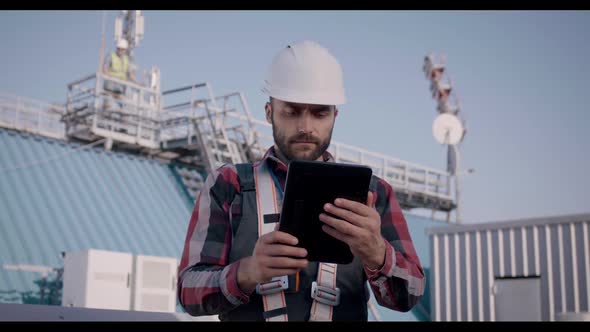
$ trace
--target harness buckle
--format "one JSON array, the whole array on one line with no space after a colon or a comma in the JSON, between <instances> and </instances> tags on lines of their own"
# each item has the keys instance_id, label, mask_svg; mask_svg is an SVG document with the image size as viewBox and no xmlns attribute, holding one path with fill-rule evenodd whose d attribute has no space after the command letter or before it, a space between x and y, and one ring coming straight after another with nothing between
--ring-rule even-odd
<instances>
[{"instance_id":1,"label":"harness buckle","mask_svg":"<svg viewBox=\"0 0 590 332\"><path fill-rule=\"evenodd\" d=\"M340 302L340 290L337 286L334 290L334 288L318 285L316 281L312 282L311 296L313 299L321 303L332 306L337 306Z\"/></svg>"},{"instance_id":2,"label":"harness buckle","mask_svg":"<svg viewBox=\"0 0 590 332\"><path fill-rule=\"evenodd\" d=\"M284 275L286 276L275 277L271 279L271 281L263 283L256 284L256 293L260 295L267 295L277 293L283 290L288 289L288 276Z\"/></svg>"}]
</instances>

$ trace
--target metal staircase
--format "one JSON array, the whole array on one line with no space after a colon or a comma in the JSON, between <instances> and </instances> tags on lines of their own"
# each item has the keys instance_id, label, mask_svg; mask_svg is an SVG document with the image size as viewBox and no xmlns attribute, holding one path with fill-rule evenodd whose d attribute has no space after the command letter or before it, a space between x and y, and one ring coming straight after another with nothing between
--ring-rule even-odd
<instances>
[{"instance_id":1,"label":"metal staircase","mask_svg":"<svg viewBox=\"0 0 590 332\"><path fill-rule=\"evenodd\" d=\"M163 92L163 96L176 97L171 95L190 91L190 101L176 104L163 108L162 114L171 113L176 114L176 119L182 115L182 121L177 121L175 125L168 126L166 134L161 137L161 149L165 151L173 151L179 155L178 159L189 164L195 162L209 171L217 168L226 163L240 163L256 159L259 155L253 155L251 151L258 151L256 136L256 132L244 99L241 93L236 93L215 97L209 83L202 83ZM198 98L199 94L203 94L205 89L205 98ZM223 108L217 106L221 100Z\"/></svg>"}]
</instances>

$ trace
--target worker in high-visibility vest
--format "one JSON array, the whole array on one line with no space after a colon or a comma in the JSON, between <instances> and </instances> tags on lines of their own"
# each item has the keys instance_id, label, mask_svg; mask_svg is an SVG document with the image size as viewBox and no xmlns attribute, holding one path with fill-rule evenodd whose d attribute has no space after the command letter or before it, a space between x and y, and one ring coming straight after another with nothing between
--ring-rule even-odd
<instances>
[{"instance_id":1,"label":"worker in high-visibility vest","mask_svg":"<svg viewBox=\"0 0 590 332\"><path fill-rule=\"evenodd\" d=\"M103 72L107 75L122 80L128 80L137 83L135 75L135 66L127 53L128 47L128 42L124 39L120 39L117 43L117 48L115 52L111 52L107 57L104 63ZM125 93L126 89L125 85L111 80L107 77L105 77L104 90L109 92L114 97L120 99Z\"/></svg>"}]
</instances>

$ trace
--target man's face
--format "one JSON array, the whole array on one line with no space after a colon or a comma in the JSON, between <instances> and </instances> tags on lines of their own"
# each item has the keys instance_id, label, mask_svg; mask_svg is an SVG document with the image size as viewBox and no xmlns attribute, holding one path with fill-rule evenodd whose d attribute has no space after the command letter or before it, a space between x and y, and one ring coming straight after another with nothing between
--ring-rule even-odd
<instances>
[{"instance_id":1,"label":"man's face","mask_svg":"<svg viewBox=\"0 0 590 332\"><path fill-rule=\"evenodd\" d=\"M273 99L265 107L267 121L272 124L273 136L276 145L282 154L289 160L318 160L330 145L331 137L336 116L338 112L334 106L330 105L323 105L303 104L287 102L275 99Z\"/></svg>"},{"instance_id":2,"label":"man's face","mask_svg":"<svg viewBox=\"0 0 590 332\"><path fill-rule=\"evenodd\" d=\"M117 48L116 52L118 56L122 56L125 52L125 49L121 48Z\"/></svg>"}]
</instances>

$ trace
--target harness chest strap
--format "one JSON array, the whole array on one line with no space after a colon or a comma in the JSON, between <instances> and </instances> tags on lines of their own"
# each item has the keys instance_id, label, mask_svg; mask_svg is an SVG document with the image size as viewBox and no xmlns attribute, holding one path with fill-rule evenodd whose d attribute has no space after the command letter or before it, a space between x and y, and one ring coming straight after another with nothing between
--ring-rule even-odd
<instances>
[{"instance_id":1,"label":"harness chest strap","mask_svg":"<svg viewBox=\"0 0 590 332\"><path fill-rule=\"evenodd\" d=\"M340 290L336 286L336 278L337 264L327 263L319 263L317 280L312 283L312 291L311 295L314 300L311 307L310 317L310 321L332 321L333 307L338 305L340 301Z\"/></svg>"},{"instance_id":2,"label":"harness chest strap","mask_svg":"<svg viewBox=\"0 0 590 332\"><path fill-rule=\"evenodd\" d=\"M254 177L256 196L256 200L258 215L258 235L259 237L274 230L276 223L264 223L264 215L278 214L276 190L267 166L266 162L262 161L254 165ZM264 317L266 321L288 321L284 289L288 288L287 280L287 276L273 278L270 282L257 285L256 292L262 296L264 308Z\"/></svg>"},{"instance_id":3,"label":"harness chest strap","mask_svg":"<svg viewBox=\"0 0 590 332\"><path fill-rule=\"evenodd\" d=\"M312 283L312 289L311 296L313 299L313 303L311 307L310 316L310 321L332 321L333 307L339 304L340 300L340 291L336 286L336 276L337 264L327 263L319 263L318 270L317 280ZM263 161L254 165L254 175L256 195L256 200L258 212L258 235L259 237L274 230L277 220L273 218L266 218L275 222L265 222L265 217L271 215L277 215L279 211L277 204L277 194L267 163ZM274 277L270 282L258 284L255 291L262 296L264 308L264 317L266 321L288 321L285 296L284 290L288 288L288 276Z\"/></svg>"}]
</instances>

